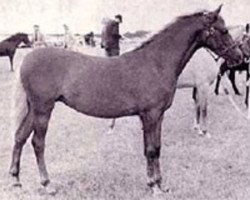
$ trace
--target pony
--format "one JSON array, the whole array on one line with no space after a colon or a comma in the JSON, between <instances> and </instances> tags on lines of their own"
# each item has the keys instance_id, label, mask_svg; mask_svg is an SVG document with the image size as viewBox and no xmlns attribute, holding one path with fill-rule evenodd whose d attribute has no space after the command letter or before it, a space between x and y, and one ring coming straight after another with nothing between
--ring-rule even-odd
<instances>
[{"instance_id":1,"label":"pony","mask_svg":"<svg viewBox=\"0 0 250 200\"><path fill-rule=\"evenodd\" d=\"M13 35L6 39L0 42L0 56L8 56L10 61L10 70L13 71L14 71L13 66L13 60L16 50L16 49L22 42L26 45L30 46L31 44L27 34L23 33L18 33L14 35Z\"/></svg>"},{"instance_id":2,"label":"pony","mask_svg":"<svg viewBox=\"0 0 250 200\"><path fill-rule=\"evenodd\" d=\"M161 145L161 126L165 111L171 106L176 89L178 77L193 54L201 47L206 47L225 59L231 67L242 62L243 57L241 51L235 44L225 25L224 19L220 15L221 5L214 11L198 12L180 17L139 47L120 56L108 58L84 55L80 53L56 48L44 48L35 50L25 57L19 71L20 77L17 82L18 94L16 98L17 124L15 131L15 142L13 149L10 171L14 186L21 186L19 177L20 167L20 159L23 147L29 136L33 133L32 141L40 175L41 184L46 188L51 185L44 158L45 144L45 137L53 108L58 101L62 102L78 112L91 116L110 119L126 116L138 116L142 122L144 143L144 154L147 162L147 183L153 193L162 192L161 185L162 180L159 160Z\"/></svg>"}]
</instances>

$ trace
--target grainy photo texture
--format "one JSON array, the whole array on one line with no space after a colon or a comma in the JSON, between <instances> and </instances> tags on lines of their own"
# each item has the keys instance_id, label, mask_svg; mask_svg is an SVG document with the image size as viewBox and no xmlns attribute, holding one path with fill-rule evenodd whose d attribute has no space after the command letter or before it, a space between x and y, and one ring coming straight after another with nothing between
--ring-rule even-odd
<instances>
[{"instance_id":1,"label":"grainy photo texture","mask_svg":"<svg viewBox=\"0 0 250 200\"><path fill-rule=\"evenodd\" d=\"M250 200L250 112L249 103L250 67L250 3L246 0L189 0L42 0L0 0L0 130L0 200L7 200L152 200Z\"/></svg>"}]
</instances>

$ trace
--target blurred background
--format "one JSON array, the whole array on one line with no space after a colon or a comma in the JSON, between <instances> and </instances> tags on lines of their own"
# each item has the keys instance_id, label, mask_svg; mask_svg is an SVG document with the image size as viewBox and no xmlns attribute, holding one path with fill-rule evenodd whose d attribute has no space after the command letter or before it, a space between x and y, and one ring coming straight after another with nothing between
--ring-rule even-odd
<instances>
[{"instance_id":1,"label":"blurred background","mask_svg":"<svg viewBox=\"0 0 250 200\"><path fill-rule=\"evenodd\" d=\"M244 24L250 20L250 7L249 0L187 0L116 0L42 0L0 0L0 34L9 34L22 31L23 32L31 33L33 30L33 24L39 24L41 28L41 31L47 34L63 33L62 24L66 23L70 28L73 33L84 33L91 30L98 34L101 30L102 25L101 22L104 17L112 17L119 12L123 17L124 21L121 27L121 32L124 33L129 31L133 32L137 30L142 30L153 31L161 29L166 24L171 21L177 16L194 12L202 9L213 10L223 2L224 6L221 14L225 19L228 25Z\"/></svg>"}]
</instances>

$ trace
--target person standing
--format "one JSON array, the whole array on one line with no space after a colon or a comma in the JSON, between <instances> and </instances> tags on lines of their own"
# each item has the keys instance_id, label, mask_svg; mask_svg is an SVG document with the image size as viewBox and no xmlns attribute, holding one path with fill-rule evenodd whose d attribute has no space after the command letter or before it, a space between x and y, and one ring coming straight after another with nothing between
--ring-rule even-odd
<instances>
[{"instance_id":1,"label":"person standing","mask_svg":"<svg viewBox=\"0 0 250 200\"><path fill-rule=\"evenodd\" d=\"M48 46L46 44L44 35L41 33L39 25L35 25L33 26L34 32L32 36L32 40L31 41L33 48L39 48Z\"/></svg>"},{"instance_id":2,"label":"person standing","mask_svg":"<svg viewBox=\"0 0 250 200\"><path fill-rule=\"evenodd\" d=\"M107 18L104 22L103 21L104 25L101 35L101 48L104 48L105 52L107 57L119 56L120 54L120 40L122 37L120 34L119 30L119 26L122 22L122 17L119 13L118 15L116 15L114 20L108 19ZM110 126L109 133L111 132L115 125L115 118L113 118L111 123Z\"/></svg>"},{"instance_id":3,"label":"person standing","mask_svg":"<svg viewBox=\"0 0 250 200\"><path fill-rule=\"evenodd\" d=\"M75 48L76 42L76 41L73 35L70 31L68 26L65 24L63 25L64 31L64 48L66 49L73 50Z\"/></svg>"},{"instance_id":4,"label":"person standing","mask_svg":"<svg viewBox=\"0 0 250 200\"><path fill-rule=\"evenodd\" d=\"M112 56L116 56L120 55L120 47L119 42L122 37L121 36L119 32L119 26L122 22L122 17L119 13L118 15L116 15L114 20L106 20L106 21L102 30L101 37L101 48L104 48L106 55L106 56L110 57Z\"/></svg>"}]
</instances>

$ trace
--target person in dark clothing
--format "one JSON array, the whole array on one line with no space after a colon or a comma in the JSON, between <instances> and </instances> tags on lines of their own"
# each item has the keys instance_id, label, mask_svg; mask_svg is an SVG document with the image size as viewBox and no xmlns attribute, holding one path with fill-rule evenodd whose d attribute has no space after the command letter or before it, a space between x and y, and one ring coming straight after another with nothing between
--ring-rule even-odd
<instances>
[{"instance_id":1,"label":"person in dark clothing","mask_svg":"<svg viewBox=\"0 0 250 200\"><path fill-rule=\"evenodd\" d=\"M95 45L94 34L92 31L89 33L84 35L85 44L89 46L95 47L96 43Z\"/></svg>"},{"instance_id":2,"label":"person in dark clothing","mask_svg":"<svg viewBox=\"0 0 250 200\"><path fill-rule=\"evenodd\" d=\"M101 38L101 48L104 48L106 53L106 56L118 56L120 53L120 49L119 42L122 37L121 36L119 32L119 24L122 23L122 16L120 15L116 15L115 18L115 20L108 20L106 21L102 31Z\"/></svg>"}]
</instances>

